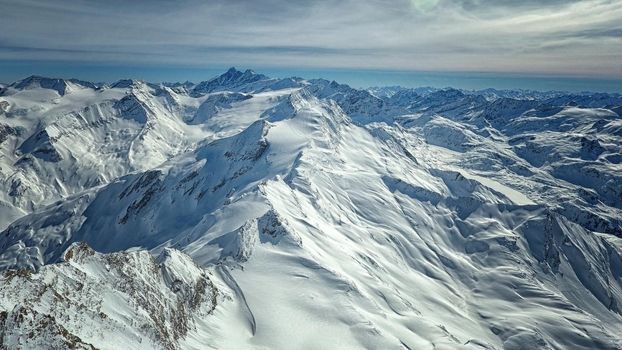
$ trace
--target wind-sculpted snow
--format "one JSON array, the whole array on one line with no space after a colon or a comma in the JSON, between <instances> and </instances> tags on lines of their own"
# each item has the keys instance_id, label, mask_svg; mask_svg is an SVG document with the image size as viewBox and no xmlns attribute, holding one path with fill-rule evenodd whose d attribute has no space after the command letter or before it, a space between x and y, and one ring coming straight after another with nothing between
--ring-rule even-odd
<instances>
[{"instance_id":1,"label":"wind-sculpted snow","mask_svg":"<svg viewBox=\"0 0 622 350\"><path fill-rule=\"evenodd\" d=\"M11 85L1 100L8 103L3 117L2 172L7 193L3 198L6 229L0 235L0 268L19 278L25 292L4 294L4 343L36 329L40 335L22 340L25 347L44 347L46 341L85 347L114 348L116 343L103 341L117 334L132 341L144 339L136 348L208 348L585 349L622 349L622 196L620 173L622 119L617 95L542 93L524 91L376 88L366 92L326 80L272 79L254 72L233 70L202 83L156 85L133 81L112 87L49 95L45 88L18 89ZM112 256L142 260L125 268L137 269L123 275L128 285L144 285L152 294L163 293L157 311L136 302L158 318L146 317L126 295L109 268L88 269L83 288L105 289L125 317L101 319L95 311L84 312L36 297L42 283L56 291L86 263L64 258L78 247L100 262ZM207 295L217 295L196 315L188 302L193 299L196 276L206 276ZM60 159L55 162L35 150L55 149ZM17 285L5 278L0 287L12 292ZM69 300L83 300L89 293L73 293ZM147 251L162 257L153 262ZM162 261L177 261L162 269ZM98 302L85 304L90 311Z\"/></svg>"},{"instance_id":2,"label":"wind-sculpted snow","mask_svg":"<svg viewBox=\"0 0 622 350\"><path fill-rule=\"evenodd\" d=\"M232 104L252 98L252 95L239 93L226 93L210 95L199 107L196 113L190 118L186 122L190 124L199 124L204 123L209 119L219 113L223 109L232 108Z\"/></svg>"}]
</instances>

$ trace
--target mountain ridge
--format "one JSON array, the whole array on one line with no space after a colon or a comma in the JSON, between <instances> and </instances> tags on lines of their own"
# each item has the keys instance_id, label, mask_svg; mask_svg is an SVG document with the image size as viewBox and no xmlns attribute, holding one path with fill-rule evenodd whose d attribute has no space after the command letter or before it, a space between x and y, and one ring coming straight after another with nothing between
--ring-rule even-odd
<instances>
[{"instance_id":1,"label":"mountain ridge","mask_svg":"<svg viewBox=\"0 0 622 350\"><path fill-rule=\"evenodd\" d=\"M359 88L356 90L363 90L377 93L385 98L389 98L397 92L406 91L415 92L424 95L428 93L443 90L457 90L467 94L481 95L491 99L495 99L504 97L518 99L535 99L539 100L548 99L565 95L583 96L602 95L615 96L620 97L622 94L613 92L603 92L586 90L578 92L574 92L559 90L541 90L523 89L519 88L515 89L503 89L489 88L476 90L474 89L463 89L451 87L432 87L428 86L414 87L405 87L398 85L391 86ZM164 86L174 88L185 87L183 88L196 87L200 85L209 86L210 82L213 84L220 82L220 87L225 86L227 81L233 82L244 77L247 79L268 80L272 79L281 80L301 81L305 79L295 76L281 79L271 78L263 74L257 73L251 69L247 69L243 71L239 70L235 67L230 67L227 71L217 76L195 83L191 81L177 82L163 82L159 83L149 82L142 79L122 79L118 81L110 83L94 82L73 78L55 78L38 75L34 75L18 80L14 82L0 85L6 87L18 85L24 81L35 80L58 81L72 82L86 86L96 88L107 86L111 87L120 83L125 85L132 82L142 82L154 86ZM330 80L322 79L308 79L311 80L324 80L330 83Z\"/></svg>"}]
</instances>

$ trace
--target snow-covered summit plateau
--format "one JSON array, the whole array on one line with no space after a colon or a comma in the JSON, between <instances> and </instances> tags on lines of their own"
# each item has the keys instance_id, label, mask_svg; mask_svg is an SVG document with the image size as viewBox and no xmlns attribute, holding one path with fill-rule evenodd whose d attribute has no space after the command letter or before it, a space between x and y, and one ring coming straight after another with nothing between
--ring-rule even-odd
<instances>
[{"instance_id":1,"label":"snow-covered summit plateau","mask_svg":"<svg viewBox=\"0 0 622 350\"><path fill-rule=\"evenodd\" d=\"M290 349L622 349L622 95L613 94L486 90L379 88L363 90L323 79L276 78L234 68L206 82L157 84L127 79L109 85L33 76L0 88L0 300L0 348L160 349L251 348Z\"/></svg>"}]
</instances>

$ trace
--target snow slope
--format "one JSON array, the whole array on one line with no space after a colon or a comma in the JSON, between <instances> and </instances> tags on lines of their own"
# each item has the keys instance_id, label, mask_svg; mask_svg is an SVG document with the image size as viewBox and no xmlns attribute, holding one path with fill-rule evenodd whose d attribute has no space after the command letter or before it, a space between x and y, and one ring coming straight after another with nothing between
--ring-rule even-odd
<instances>
[{"instance_id":1,"label":"snow slope","mask_svg":"<svg viewBox=\"0 0 622 350\"><path fill-rule=\"evenodd\" d=\"M273 79L253 72L232 70L204 83L162 86L130 81L104 88L73 90L63 96L46 85L25 89L10 87L0 98L10 105L1 118L7 135L2 168L6 179L20 172L37 176L20 196L5 196L5 229L0 235L0 265L6 272L2 282L3 342L17 348L43 348L48 341L90 344L98 348L116 348L106 337L125 337L129 348L212 348L580 349L622 349L622 208L619 173L622 124L615 95L570 103L560 95L532 94L523 99L449 89L405 91L395 88L370 92L323 80ZM91 312L85 314L30 292L41 288L62 293L78 271L86 273L85 287L108 290L109 299L73 291L68 298ZM172 320L200 278L207 281L206 295L215 295L195 313L184 303L182 333ZM158 295L158 312L131 300L142 297L119 287L118 278ZM103 126L78 128L74 122L86 106L98 106ZM113 301L127 315L122 319L97 317L98 307ZM22 336L52 317L58 320L30 340ZM29 155L38 167L18 168L16 155ZM27 300L29 322L15 320ZM125 151L107 158L106 147L116 147ZM107 268L108 259L132 261ZM103 179L92 184L83 181L104 173ZM78 180L60 176L70 168ZM85 258L67 258L74 250ZM87 153L99 161L88 163Z\"/></svg>"},{"instance_id":2,"label":"snow slope","mask_svg":"<svg viewBox=\"0 0 622 350\"><path fill-rule=\"evenodd\" d=\"M287 91L268 91L239 98L236 94L220 93L202 95L196 98L189 96L187 92L179 93L170 88L131 80L120 81L107 88L99 89L85 83L78 89L73 81L32 77L11 85L2 96L3 111L0 126L0 185L3 189L0 199L0 215L2 228L15 219L42 206L71 195L109 182L129 173L151 169L174 156L195 148L199 142L238 132L253 121L246 118L229 118L223 113L217 116L217 112L223 112L235 105L245 112L259 113L275 104L276 98ZM61 94L59 86L72 88Z\"/></svg>"}]
</instances>

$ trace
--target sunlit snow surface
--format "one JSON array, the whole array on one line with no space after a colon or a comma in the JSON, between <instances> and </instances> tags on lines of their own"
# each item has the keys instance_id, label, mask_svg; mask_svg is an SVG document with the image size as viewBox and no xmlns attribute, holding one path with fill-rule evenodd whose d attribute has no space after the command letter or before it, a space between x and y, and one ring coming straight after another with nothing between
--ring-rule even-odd
<instances>
[{"instance_id":1,"label":"sunlit snow surface","mask_svg":"<svg viewBox=\"0 0 622 350\"><path fill-rule=\"evenodd\" d=\"M325 80L277 79L232 69L216 79L195 85L156 85L130 80L99 88L84 82L31 77L8 87L0 96L0 228L0 267L6 271L0 282L0 319L3 347L28 349L70 345L100 348L231 349L254 348L287 349L351 348L394 349L622 349L622 99L619 95L417 89L359 90Z\"/></svg>"}]
</instances>

